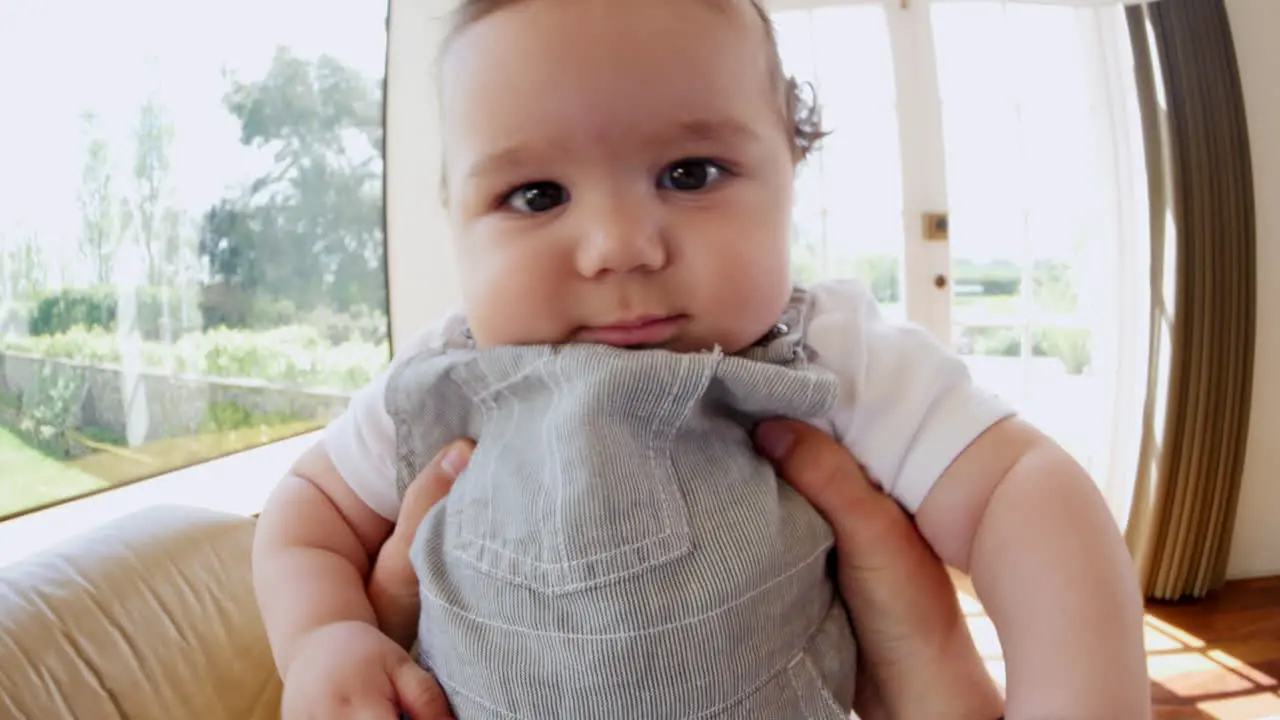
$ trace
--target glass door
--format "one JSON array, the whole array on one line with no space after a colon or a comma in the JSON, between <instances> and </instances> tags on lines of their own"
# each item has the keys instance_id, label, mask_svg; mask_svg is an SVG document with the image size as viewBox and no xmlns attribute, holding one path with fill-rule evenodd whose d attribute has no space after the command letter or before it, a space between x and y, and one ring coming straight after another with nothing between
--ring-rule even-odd
<instances>
[{"instance_id":1,"label":"glass door","mask_svg":"<svg viewBox=\"0 0 1280 720\"><path fill-rule=\"evenodd\" d=\"M793 228L793 266L797 280L806 283L834 277L857 277L868 285L887 316L899 322L908 318L905 299L906 233L904 226L904 185L894 60L885 4L880 2L782 10L773 14L785 72L812 87L821 103L825 127L833 132L799 170Z\"/></svg>"},{"instance_id":2,"label":"glass door","mask_svg":"<svg viewBox=\"0 0 1280 720\"><path fill-rule=\"evenodd\" d=\"M802 168L796 189L794 266L799 281L855 276L868 284L891 320L920 324L963 356L980 383L997 391L1096 473L1105 472L1116 418L1117 362L1126 339L1118 336L1125 284L1142 277L1121 249L1142 235L1137 221L1145 215L1145 177L1123 14L1119 6L1082 8L1000 0L776 0L771 6L786 71L815 86L830 136Z\"/></svg>"},{"instance_id":3,"label":"glass door","mask_svg":"<svg viewBox=\"0 0 1280 720\"><path fill-rule=\"evenodd\" d=\"M1135 118L1115 107L1114 81L1104 61L1121 46L1104 46L1102 28L1122 25L1121 10L986 1L935 2L928 6L937 62L951 222L949 248L952 283L950 342L966 358L978 381L1008 398L1026 418L1055 438L1092 470L1101 470L1112 422L1115 335L1118 246L1139 236L1124 231L1124 185L1145 174L1140 164L1127 164L1118 157L1127 137L1140 137Z\"/></svg>"}]
</instances>

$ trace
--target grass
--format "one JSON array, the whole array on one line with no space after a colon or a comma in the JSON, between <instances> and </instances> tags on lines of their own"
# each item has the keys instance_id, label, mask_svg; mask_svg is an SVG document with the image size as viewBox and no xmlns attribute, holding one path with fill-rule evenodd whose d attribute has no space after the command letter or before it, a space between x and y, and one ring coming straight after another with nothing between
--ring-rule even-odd
<instances>
[{"instance_id":1,"label":"grass","mask_svg":"<svg viewBox=\"0 0 1280 720\"><path fill-rule=\"evenodd\" d=\"M80 469L66 465L31 448L9 430L0 427L0 519L32 508L65 500L108 487L110 483Z\"/></svg>"},{"instance_id":2,"label":"grass","mask_svg":"<svg viewBox=\"0 0 1280 720\"><path fill-rule=\"evenodd\" d=\"M289 423L206 433L159 440L134 448L121 448L95 453L68 463L79 470L116 485L177 470L230 454L316 430L321 424L313 421L296 421Z\"/></svg>"},{"instance_id":3,"label":"grass","mask_svg":"<svg viewBox=\"0 0 1280 720\"><path fill-rule=\"evenodd\" d=\"M134 448L100 446L102 450L72 461L59 461L31 448L10 430L0 427L0 520L49 504L70 500L85 494L174 471L233 453L315 430L321 425L313 421L298 421L282 424L205 433L182 437L159 440Z\"/></svg>"}]
</instances>

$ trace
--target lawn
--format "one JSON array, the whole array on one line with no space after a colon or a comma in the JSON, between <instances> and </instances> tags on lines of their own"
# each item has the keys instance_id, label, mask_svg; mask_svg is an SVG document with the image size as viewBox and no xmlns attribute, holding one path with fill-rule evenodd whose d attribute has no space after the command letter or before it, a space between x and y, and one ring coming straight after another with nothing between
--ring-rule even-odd
<instances>
[{"instance_id":1,"label":"lawn","mask_svg":"<svg viewBox=\"0 0 1280 720\"><path fill-rule=\"evenodd\" d=\"M71 461L61 462L32 449L8 429L0 427L0 519L51 503L68 500L87 493L174 471L223 456L318 429L320 424L312 421L298 421L276 425L198 434L159 440L134 448L125 448L100 445L102 450Z\"/></svg>"},{"instance_id":2,"label":"lawn","mask_svg":"<svg viewBox=\"0 0 1280 720\"><path fill-rule=\"evenodd\" d=\"M50 503L63 500L107 487L109 483L95 476L46 456L28 446L9 430L0 427L0 518Z\"/></svg>"}]
</instances>

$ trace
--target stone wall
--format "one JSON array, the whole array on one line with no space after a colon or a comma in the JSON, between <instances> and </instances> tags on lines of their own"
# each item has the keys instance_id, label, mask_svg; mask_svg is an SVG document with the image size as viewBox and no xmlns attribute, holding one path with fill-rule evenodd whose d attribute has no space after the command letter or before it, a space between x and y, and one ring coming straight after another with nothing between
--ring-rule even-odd
<instances>
[{"instance_id":1,"label":"stone wall","mask_svg":"<svg viewBox=\"0 0 1280 720\"><path fill-rule=\"evenodd\" d=\"M299 419L327 422L335 417L346 407L349 396L343 393L306 390L253 381L148 373L129 376L119 367L93 365L12 353L0 353L0 393L22 398L24 405L34 402L42 371L83 379L83 385L69 424L78 428L95 427L136 444L159 439L184 436L198 432L209 408L217 404L234 403L255 416L286 415ZM125 393L126 384L132 388L127 402Z\"/></svg>"}]
</instances>

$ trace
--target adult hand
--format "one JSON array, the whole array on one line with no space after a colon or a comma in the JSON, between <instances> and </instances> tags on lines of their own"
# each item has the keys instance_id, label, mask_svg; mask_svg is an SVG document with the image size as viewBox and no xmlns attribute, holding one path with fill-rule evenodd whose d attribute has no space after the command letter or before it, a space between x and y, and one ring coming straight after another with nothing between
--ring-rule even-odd
<instances>
[{"instance_id":1,"label":"adult hand","mask_svg":"<svg viewBox=\"0 0 1280 720\"><path fill-rule=\"evenodd\" d=\"M827 519L835 534L839 583L859 642L859 676L855 709L863 720L886 718L969 718L991 720L1003 714L1003 699L983 665L969 633L950 576L905 512L889 497L872 485L854 457L833 438L807 423L775 419L756 427L756 448L773 462L779 473Z\"/></svg>"},{"instance_id":2,"label":"adult hand","mask_svg":"<svg viewBox=\"0 0 1280 720\"><path fill-rule=\"evenodd\" d=\"M419 585L410 557L412 540L422 520L433 505L447 495L454 481L468 463L474 444L469 441L458 441L442 450L420 473L406 492L395 527L380 549L367 585L367 593L383 633L405 649L409 649L417 635L420 608ZM432 677L417 703L430 711L419 710L413 717L433 720L451 717L446 695Z\"/></svg>"}]
</instances>

